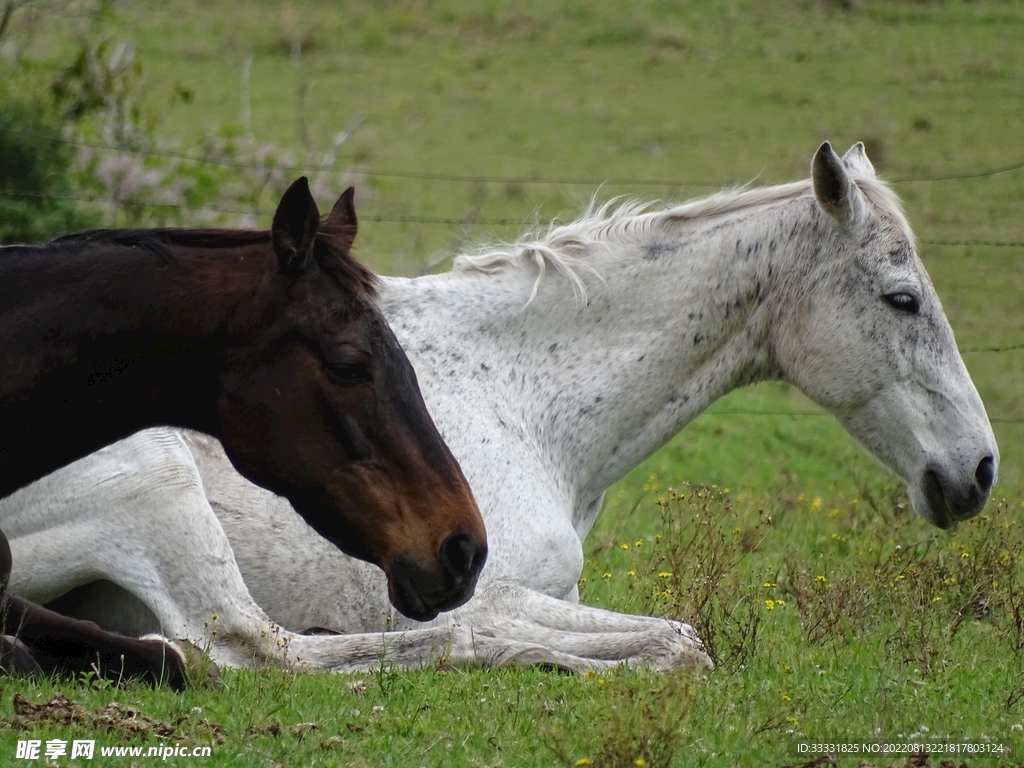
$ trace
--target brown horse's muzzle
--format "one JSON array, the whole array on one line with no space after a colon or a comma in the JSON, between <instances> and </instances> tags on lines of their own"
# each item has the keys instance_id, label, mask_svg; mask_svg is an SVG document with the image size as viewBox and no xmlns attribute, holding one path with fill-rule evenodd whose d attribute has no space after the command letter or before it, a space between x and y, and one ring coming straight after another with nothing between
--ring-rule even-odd
<instances>
[{"instance_id":1,"label":"brown horse's muzzle","mask_svg":"<svg viewBox=\"0 0 1024 768\"><path fill-rule=\"evenodd\" d=\"M396 557L387 569L390 601L404 616L419 621L433 620L438 613L459 607L471 598L487 556L487 546L485 541L463 529L449 535L440 546L434 566L428 568L405 556Z\"/></svg>"}]
</instances>

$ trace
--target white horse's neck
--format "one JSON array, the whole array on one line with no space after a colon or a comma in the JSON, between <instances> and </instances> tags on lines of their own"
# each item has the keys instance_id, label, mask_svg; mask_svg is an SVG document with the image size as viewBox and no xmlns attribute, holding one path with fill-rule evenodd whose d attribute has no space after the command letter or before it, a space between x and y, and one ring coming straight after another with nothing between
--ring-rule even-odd
<instances>
[{"instance_id":1,"label":"white horse's neck","mask_svg":"<svg viewBox=\"0 0 1024 768\"><path fill-rule=\"evenodd\" d=\"M586 280L588 299L584 305L566 279L554 275L537 280L537 268L510 265L493 274L461 270L412 280L386 279L381 299L384 312L417 368L429 366L428 376L439 383L476 380L488 389L488 402L501 404L500 419L538 452L555 482L571 495L577 533L585 535L597 510L587 508L604 490L649 456L715 400L738 386L778 376L769 336L771 309L794 270L809 268L813 243L806 231L818 225L813 199L808 193L737 212L654 226L643 224L663 214L640 214L595 252L580 255L576 272ZM589 274L582 259L602 278ZM418 318L431 316L429 325Z\"/></svg>"}]
</instances>

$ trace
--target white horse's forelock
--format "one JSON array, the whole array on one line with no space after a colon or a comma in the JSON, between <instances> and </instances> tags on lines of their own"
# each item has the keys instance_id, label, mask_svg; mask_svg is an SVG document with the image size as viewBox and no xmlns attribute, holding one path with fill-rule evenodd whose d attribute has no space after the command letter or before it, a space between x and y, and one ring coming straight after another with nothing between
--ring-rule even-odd
<instances>
[{"instance_id":1,"label":"white horse's forelock","mask_svg":"<svg viewBox=\"0 0 1024 768\"><path fill-rule=\"evenodd\" d=\"M885 182L874 177L854 177L854 181L861 193L876 210L889 216L908 240L911 246L916 250L916 237L906 217L901 200L894 190Z\"/></svg>"},{"instance_id":2,"label":"white horse's forelock","mask_svg":"<svg viewBox=\"0 0 1024 768\"><path fill-rule=\"evenodd\" d=\"M530 231L511 243L491 245L455 258L452 270L491 274L512 269L537 269L538 273L527 304L533 301L543 279L549 270L564 277L573 287L574 292L586 303L587 291L578 269L584 268L600 279L600 273L585 259L599 253L625 252L614 248L627 235L634 243L638 237L668 228L702 223L709 220L789 201L813 191L810 179L782 185L752 188L741 186L655 211L649 210L654 203L619 197L598 205L595 196L576 220L566 224L550 224L545 232ZM853 181L872 208L889 216L914 247L915 238L903 211L902 202L888 184L874 176L854 174Z\"/></svg>"}]
</instances>

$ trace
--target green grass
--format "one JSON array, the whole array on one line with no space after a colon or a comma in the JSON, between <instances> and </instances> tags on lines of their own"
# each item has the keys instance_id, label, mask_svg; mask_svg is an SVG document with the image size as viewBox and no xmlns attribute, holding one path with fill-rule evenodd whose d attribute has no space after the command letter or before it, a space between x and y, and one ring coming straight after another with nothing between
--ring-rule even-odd
<instances>
[{"instance_id":1,"label":"green grass","mask_svg":"<svg viewBox=\"0 0 1024 768\"><path fill-rule=\"evenodd\" d=\"M1002 465L995 496L1010 501L952 534L939 534L909 512L895 482L826 416L751 416L744 411L816 411L791 386L772 384L737 392L717 404L611 491L587 546L583 601L624 611L673 613L703 625L718 642L719 668L710 675L651 676L637 671L572 678L536 670L454 671L443 666L401 675L388 670L361 678L229 672L223 687L176 694L145 689L4 682L0 718L12 718L15 691L37 702L60 690L86 711L99 712L113 700L176 728L174 737L205 744L218 732L210 765L572 765L585 758L595 765L654 765L671 753L674 766L801 763L790 744L799 735L837 740L921 735L1012 741L1012 762L1024 760L1024 707L1017 564L1024 485L1024 350L964 354L1000 439ZM626 3L555 0L515 5L461 1L246 4L176 0L159 5L119 5L103 29L137 45L145 74L145 104L163 136L188 149L209 134L240 127L239 72L251 54L252 132L299 158L316 157L356 114L366 119L340 151L339 166L360 174L325 173L318 181L336 194L353 177L359 182L360 256L382 272L414 274L461 242L513 237L520 228L478 222L571 216L595 188L499 181L456 183L373 175L388 170L498 177L612 178L780 182L805 176L812 152L826 138L841 148L863 138L880 173L895 180L1001 167L1024 160L1024 6L1013 2L859 2L851 13L830 2ZM921 244L920 251L963 349L1024 344L1024 248L937 245L934 241L1024 241L1024 170L972 179L898 184ZM48 14L34 30L16 86L40 89L70 52L81 18ZM721 552L738 563L699 607L691 570L660 566L683 551L691 568L708 553L685 549L694 514L714 514ZM83 728L39 723L27 732L4 726L0 746L5 764L18 738L81 738ZM301 146L291 50L297 36L303 43L308 151ZM702 501L672 502L667 520L655 501L687 482L729 488ZM699 187L609 185L598 192L675 199L703 193ZM474 219L469 228L371 221L396 214ZM101 744L158 743L96 729ZM189 104L169 100L176 83L195 93Z\"/></svg>"},{"instance_id":2,"label":"green grass","mask_svg":"<svg viewBox=\"0 0 1024 768\"><path fill-rule=\"evenodd\" d=\"M581 587L585 601L622 610L690 616L712 647L719 668L710 674L655 675L639 671L569 676L538 670L453 671L440 658L430 669L401 673L384 664L371 674L348 676L243 671L226 674L221 688L196 688L179 695L133 686L121 689L91 682L58 685L8 681L0 701L0 749L13 754L16 738L96 738L99 745L212 745L211 765L575 765L586 758L593 765L669 765L741 765L797 762L797 740L997 740L1021 755L1024 688L1024 614L1020 562L1024 541L1017 515L1003 504L988 511L978 525L944 536L923 529L889 488L842 504L796 496L773 506L769 524L757 499L715 489L685 487L661 503L664 519L638 530L595 536ZM61 692L79 706L88 724L108 711L99 725L53 722L12 723L15 691L38 704ZM133 726L131 708L157 724Z\"/></svg>"}]
</instances>

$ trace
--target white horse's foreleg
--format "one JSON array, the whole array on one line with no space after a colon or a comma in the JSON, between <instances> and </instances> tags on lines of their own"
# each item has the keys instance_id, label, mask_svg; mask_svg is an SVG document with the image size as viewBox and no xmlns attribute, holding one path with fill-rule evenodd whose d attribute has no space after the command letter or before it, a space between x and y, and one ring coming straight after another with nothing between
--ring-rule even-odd
<instances>
[{"instance_id":1,"label":"white horse's foreleg","mask_svg":"<svg viewBox=\"0 0 1024 768\"><path fill-rule=\"evenodd\" d=\"M361 635L294 638L290 646L297 657L313 666L340 671L351 671L379 666L381 653L386 650L386 661L402 668L420 667L437 659L456 666L485 667L544 665L575 672L600 671L624 665L660 670L710 668L712 664L694 631L686 624L660 619L627 615L576 605L515 585L492 584L482 589L466 606L437 620L450 625ZM316 647L318 661L302 654Z\"/></svg>"},{"instance_id":2,"label":"white horse's foreleg","mask_svg":"<svg viewBox=\"0 0 1024 768\"><path fill-rule=\"evenodd\" d=\"M457 625L453 626L352 635L294 636L285 638L287 655L299 665L336 672L352 672L378 670L383 662L401 669L413 669L436 663L463 668L545 665L571 671L603 670L619 665L617 661L582 658L551 649L539 643L506 638L486 629Z\"/></svg>"},{"instance_id":3,"label":"white horse's foreleg","mask_svg":"<svg viewBox=\"0 0 1024 768\"><path fill-rule=\"evenodd\" d=\"M434 625L446 624L456 630L469 630L477 640L476 656L470 654L463 663L487 663L490 658L499 666L506 657L516 657L515 663L549 665L572 671L601 670L623 665L658 670L713 668L712 663L695 631L687 624L667 619L623 614L568 602L518 585L491 582L480 587L475 597L464 606L435 620ZM412 643L418 632L433 631L412 628L387 634L408 637Z\"/></svg>"},{"instance_id":4,"label":"white horse's foreleg","mask_svg":"<svg viewBox=\"0 0 1024 768\"><path fill-rule=\"evenodd\" d=\"M70 614L134 635L155 629L170 637L184 639L208 651L218 664L247 667L256 659L279 655L275 628L247 591L228 541L208 502L191 453L175 430L147 430L82 459L0 501L0 527L10 539L14 563L10 591L43 604L81 585L99 582L91 597L76 606L61 602ZM139 600L126 600L122 589Z\"/></svg>"},{"instance_id":5,"label":"white horse's foreleg","mask_svg":"<svg viewBox=\"0 0 1024 768\"><path fill-rule=\"evenodd\" d=\"M560 600L517 585L494 583L485 586L471 602L458 611L459 621L508 641L525 641L541 645L551 651L582 659L632 663L656 669L712 666L701 641L690 625L671 620L623 614Z\"/></svg>"}]
</instances>

